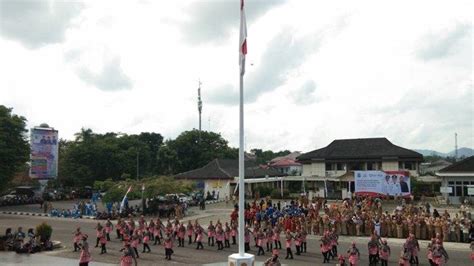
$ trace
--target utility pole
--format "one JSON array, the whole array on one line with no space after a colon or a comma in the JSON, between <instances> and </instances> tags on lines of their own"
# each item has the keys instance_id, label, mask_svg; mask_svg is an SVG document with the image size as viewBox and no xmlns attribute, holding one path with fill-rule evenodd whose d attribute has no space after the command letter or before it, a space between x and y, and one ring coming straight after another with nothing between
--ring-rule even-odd
<instances>
[{"instance_id":1,"label":"utility pole","mask_svg":"<svg viewBox=\"0 0 474 266\"><path fill-rule=\"evenodd\" d=\"M455 133L455 161L457 161L458 156L458 152L457 137L457 133Z\"/></svg>"},{"instance_id":2,"label":"utility pole","mask_svg":"<svg viewBox=\"0 0 474 266\"><path fill-rule=\"evenodd\" d=\"M197 82L199 82L198 85L199 83L198 92L198 104L199 120L199 136L201 133L201 118L202 108L201 91L201 84L202 84L200 80Z\"/></svg>"}]
</instances>

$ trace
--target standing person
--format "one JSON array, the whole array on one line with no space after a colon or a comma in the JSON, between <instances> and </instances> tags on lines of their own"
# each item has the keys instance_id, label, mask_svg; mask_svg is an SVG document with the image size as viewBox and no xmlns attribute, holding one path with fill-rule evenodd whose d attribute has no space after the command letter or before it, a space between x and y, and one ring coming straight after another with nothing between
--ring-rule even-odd
<instances>
[{"instance_id":1,"label":"standing person","mask_svg":"<svg viewBox=\"0 0 474 266\"><path fill-rule=\"evenodd\" d=\"M387 266L388 264L388 259L390 255L391 251L390 248L387 243L386 239L381 240L381 244L379 250L379 255L381 262L381 266Z\"/></svg>"},{"instance_id":2,"label":"standing person","mask_svg":"<svg viewBox=\"0 0 474 266\"><path fill-rule=\"evenodd\" d=\"M214 246L215 234L215 226L214 226L212 221L210 221L210 223L208 227L208 246Z\"/></svg>"},{"instance_id":3,"label":"standing person","mask_svg":"<svg viewBox=\"0 0 474 266\"><path fill-rule=\"evenodd\" d=\"M74 247L74 252L81 250L80 245L80 243L83 239L83 235L80 229L80 227L77 227L76 231L72 232L74 233L73 241Z\"/></svg>"},{"instance_id":4,"label":"standing person","mask_svg":"<svg viewBox=\"0 0 474 266\"><path fill-rule=\"evenodd\" d=\"M368 243L369 262L369 265L377 265L377 259L379 252L379 244L378 242L375 234L374 233L371 237L371 239Z\"/></svg>"},{"instance_id":5,"label":"standing person","mask_svg":"<svg viewBox=\"0 0 474 266\"><path fill-rule=\"evenodd\" d=\"M142 253L146 253L144 252L150 253L151 251L150 247L149 246L150 236L150 232L147 230L146 230L143 236L143 240L142 241L143 245L143 249ZM149 251L146 251L147 250Z\"/></svg>"},{"instance_id":6,"label":"standing person","mask_svg":"<svg viewBox=\"0 0 474 266\"><path fill-rule=\"evenodd\" d=\"M122 252L120 266L132 266L132 261L133 261L135 266L137 266L137 262L134 251L132 250L130 242L126 241L124 243L124 249L123 247L120 251Z\"/></svg>"},{"instance_id":7,"label":"standing person","mask_svg":"<svg viewBox=\"0 0 474 266\"><path fill-rule=\"evenodd\" d=\"M95 227L96 231L96 243L95 247L97 248L99 245L100 240L100 236L102 232L103 227L102 226L100 223L101 222L98 222L96 228Z\"/></svg>"},{"instance_id":8,"label":"standing person","mask_svg":"<svg viewBox=\"0 0 474 266\"><path fill-rule=\"evenodd\" d=\"M135 231L132 236L131 241L130 247L132 248L135 253L135 256L133 257L139 258L139 254L137 249L139 244L139 236L137 232Z\"/></svg>"},{"instance_id":9,"label":"standing person","mask_svg":"<svg viewBox=\"0 0 474 266\"><path fill-rule=\"evenodd\" d=\"M184 247L184 240L186 232L186 229L183 223L180 223L180 224L177 230L178 230L177 234L178 240L178 246L180 247Z\"/></svg>"},{"instance_id":10,"label":"standing person","mask_svg":"<svg viewBox=\"0 0 474 266\"><path fill-rule=\"evenodd\" d=\"M434 264L434 265L441 266L446 264L449 259L449 257L440 240L436 240L436 244L434 246L432 250L432 256Z\"/></svg>"},{"instance_id":11,"label":"standing person","mask_svg":"<svg viewBox=\"0 0 474 266\"><path fill-rule=\"evenodd\" d=\"M405 243L408 249L408 251L410 254L410 264L414 264L419 265L419 262L418 253L420 249L418 240L415 238L414 234L410 234Z\"/></svg>"},{"instance_id":12,"label":"standing person","mask_svg":"<svg viewBox=\"0 0 474 266\"><path fill-rule=\"evenodd\" d=\"M117 239L121 239L122 222L121 218L120 217L117 219L117 223L115 227L116 231Z\"/></svg>"},{"instance_id":13,"label":"standing person","mask_svg":"<svg viewBox=\"0 0 474 266\"><path fill-rule=\"evenodd\" d=\"M238 228L237 230L237 225L234 221L232 224L231 222L231 233L232 241L232 245L236 245L236 239Z\"/></svg>"},{"instance_id":14,"label":"standing person","mask_svg":"<svg viewBox=\"0 0 474 266\"><path fill-rule=\"evenodd\" d=\"M88 235L87 237L87 234L82 235L81 233L82 239L82 243L80 244L79 245L81 249L81 252L79 262L79 266L88 266L89 263L91 259L91 255L89 249L89 245L87 241Z\"/></svg>"},{"instance_id":15,"label":"standing person","mask_svg":"<svg viewBox=\"0 0 474 266\"><path fill-rule=\"evenodd\" d=\"M217 225L216 234L216 241L218 249L216 250L223 250L224 248L223 243L224 237L224 233L220 224Z\"/></svg>"},{"instance_id":16,"label":"standing person","mask_svg":"<svg viewBox=\"0 0 474 266\"><path fill-rule=\"evenodd\" d=\"M329 232L326 231L322 237L320 241L322 242L320 245L321 252L323 256L323 263L330 262L330 254L329 254L331 251L331 242L329 236Z\"/></svg>"},{"instance_id":17,"label":"standing person","mask_svg":"<svg viewBox=\"0 0 474 266\"><path fill-rule=\"evenodd\" d=\"M108 218L106 224L105 222L105 227L106 237L107 241L110 241L110 233L111 233L113 229L113 225L111 221L110 222L110 218Z\"/></svg>"},{"instance_id":18,"label":"standing person","mask_svg":"<svg viewBox=\"0 0 474 266\"><path fill-rule=\"evenodd\" d=\"M410 266L409 260L410 256L410 254L406 248L404 248L401 252L401 253L398 264L400 266Z\"/></svg>"},{"instance_id":19,"label":"standing person","mask_svg":"<svg viewBox=\"0 0 474 266\"><path fill-rule=\"evenodd\" d=\"M165 250L165 256L167 260L171 260L171 255L174 253L172 248L173 246L173 242L171 236L172 235L167 235L167 236L164 242Z\"/></svg>"},{"instance_id":20,"label":"standing person","mask_svg":"<svg viewBox=\"0 0 474 266\"><path fill-rule=\"evenodd\" d=\"M202 227L198 224L194 227L195 229L196 235L196 239L197 245L196 249L202 249L204 248L202 242L204 232L203 231Z\"/></svg>"},{"instance_id":21,"label":"standing person","mask_svg":"<svg viewBox=\"0 0 474 266\"><path fill-rule=\"evenodd\" d=\"M244 235L244 244L245 244L244 248L245 252L251 251L250 250L250 237L251 239L250 235L251 233L248 225L246 225Z\"/></svg>"},{"instance_id":22,"label":"standing person","mask_svg":"<svg viewBox=\"0 0 474 266\"><path fill-rule=\"evenodd\" d=\"M352 266L357 266L360 257L360 253L357 247L355 242L352 242L352 245L347 252L349 256L349 265Z\"/></svg>"},{"instance_id":23,"label":"standing person","mask_svg":"<svg viewBox=\"0 0 474 266\"><path fill-rule=\"evenodd\" d=\"M338 244L338 235L335 228L333 228L332 232L329 236L331 245L331 253L333 258L339 257L338 256L338 252L337 248Z\"/></svg>"},{"instance_id":24,"label":"standing person","mask_svg":"<svg viewBox=\"0 0 474 266\"><path fill-rule=\"evenodd\" d=\"M256 245L258 249L257 256L261 255L265 255L265 253L263 247L263 243L265 236L265 235L262 231L262 229L259 229L256 236Z\"/></svg>"},{"instance_id":25,"label":"standing person","mask_svg":"<svg viewBox=\"0 0 474 266\"><path fill-rule=\"evenodd\" d=\"M231 230L227 222L225 223L224 236L224 244L225 248L230 248L230 241L229 241L231 233Z\"/></svg>"},{"instance_id":26,"label":"standing person","mask_svg":"<svg viewBox=\"0 0 474 266\"><path fill-rule=\"evenodd\" d=\"M278 224L274 226L273 231L273 239L275 246L275 248L281 249L281 245L280 236L281 231Z\"/></svg>"},{"instance_id":27,"label":"standing person","mask_svg":"<svg viewBox=\"0 0 474 266\"><path fill-rule=\"evenodd\" d=\"M188 244L191 245L192 243L192 237L194 230L193 226L191 222L191 220L189 220L187 226L186 230L188 238Z\"/></svg>"},{"instance_id":28,"label":"standing person","mask_svg":"<svg viewBox=\"0 0 474 266\"><path fill-rule=\"evenodd\" d=\"M285 259L293 259L293 254L291 249L293 237L289 229L287 229L286 234L286 247L287 253Z\"/></svg>"},{"instance_id":29,"label":"standing person","mask_svg":"<svg viewBox=\"0 0 474 266\"><path fill-rule=\"evenodd\" d=\"M101 233L100 234L99 238L100 238L101 249L101 253L99 254L103 254L107 253L106 245L107 241L106 234L106 230L107 229L103 228Z\"/></svg>"},{"instance_id":30,"label":"standing person","mask_svg":"<svg viewBox=\"0 0 474 266\"><path fill-rule=\"evenodd\" d=\"M307 251L307 233L306 229L303 228L302 232L301 233L301 251L302 253L306 253ZM337 253L337 245L336 247L336 255Z\"/></svg>"}]
</instances>

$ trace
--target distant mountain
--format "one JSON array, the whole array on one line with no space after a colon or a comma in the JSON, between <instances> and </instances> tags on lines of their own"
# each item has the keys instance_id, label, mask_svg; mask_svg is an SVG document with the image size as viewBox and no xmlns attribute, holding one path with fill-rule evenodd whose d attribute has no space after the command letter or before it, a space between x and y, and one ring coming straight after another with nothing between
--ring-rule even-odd
<instances>
[{"instance_id":1,"label":"distant mountain","mask_svg":"<svg viewBox=\"0 0 474 266\"><path fill-rule=\"evenodd\" d=\"M447 154L439 152L433 150L423 149L416 149L413 151L415 151L423 155L424 156L435 156L446 157L447 155Z\"/></svg>"},{"instance_id":2,"label":"distant mountain","mask_svg":"<svg viewBox=\"0 0 474 266\"><path fill-rule=\"evenodd\" d=\"M474 150L470 148L463 147L458 149L458 157L467 157L474 156ZM448 153L448 156L453 157L455 155L455 151L450 151L452 152Z\"/></svg>"},{"instance_id":3,"label":"distant mountain","mask_svg":"<svg viewBox=\"0 0 474 266\"><path fill-rule=\"evenodd\" d=\"M436 150L422 149L416 149L413 151L415 151L423 155L424 156L433 156L448 157L452 157L455 155L455 151L454 150L448 153L444 153L435 151ZM474 149L463 147L458 149L458 157L465 157L474 156Z\"/></svg>"}]
</instances>

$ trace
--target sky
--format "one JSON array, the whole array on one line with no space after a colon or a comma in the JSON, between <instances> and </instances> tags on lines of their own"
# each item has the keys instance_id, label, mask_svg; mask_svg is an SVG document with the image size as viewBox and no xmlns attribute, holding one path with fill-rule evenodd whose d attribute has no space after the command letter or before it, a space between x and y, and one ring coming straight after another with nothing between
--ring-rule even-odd
<instances>
[{"instance_id":1,"label":"sky","mask_svg":"<svg viewBox=\"0 0 474 266\"><path fill-rule=\"evenodd\" d=\"M432 149L442 152L454 150L454 132L458 133L458 147L474 147L473 41L472 28L473 1L373 1L247 0L246 4L248 43L247 65L244 80L245 116L245 147L277 150L308 151L326 146L335 139L386 137L398 146L415 149ZM0 0L0 104L13 108L13 112L27 117L29 128L45 122L59 130L60 138L71 139L84 127L99 133L116 132L135 134L142 132L159 132L167 139L174 138L184 131L198 128L197 90L200 79L203 100L202 129L221 133L231 146L238 147L238 100L239 72L238 57L240 0L164 1L141 0L135 1L80 1Z\"/></svg>"}]
</instances>

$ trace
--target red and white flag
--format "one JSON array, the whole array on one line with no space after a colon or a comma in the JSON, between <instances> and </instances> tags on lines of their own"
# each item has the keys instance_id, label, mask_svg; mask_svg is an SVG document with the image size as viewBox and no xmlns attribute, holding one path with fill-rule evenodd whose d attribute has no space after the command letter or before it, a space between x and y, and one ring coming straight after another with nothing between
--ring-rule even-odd
<instances>
[{"instance_id":1,"label":"red and white flag","mask_svg":"<svg viewBox=\"0 0 474 266\"><path fill-rule=\"evenodd\" d=\"M245 59L247 52L247 33L246 20L244 6L244 0L241 0L241 4L240 8L241 12L240 13L241 17L240 22L240 33L239 52L239 56L240 74L244 76L245 70Z\"/></svg>"}]
</instances>

